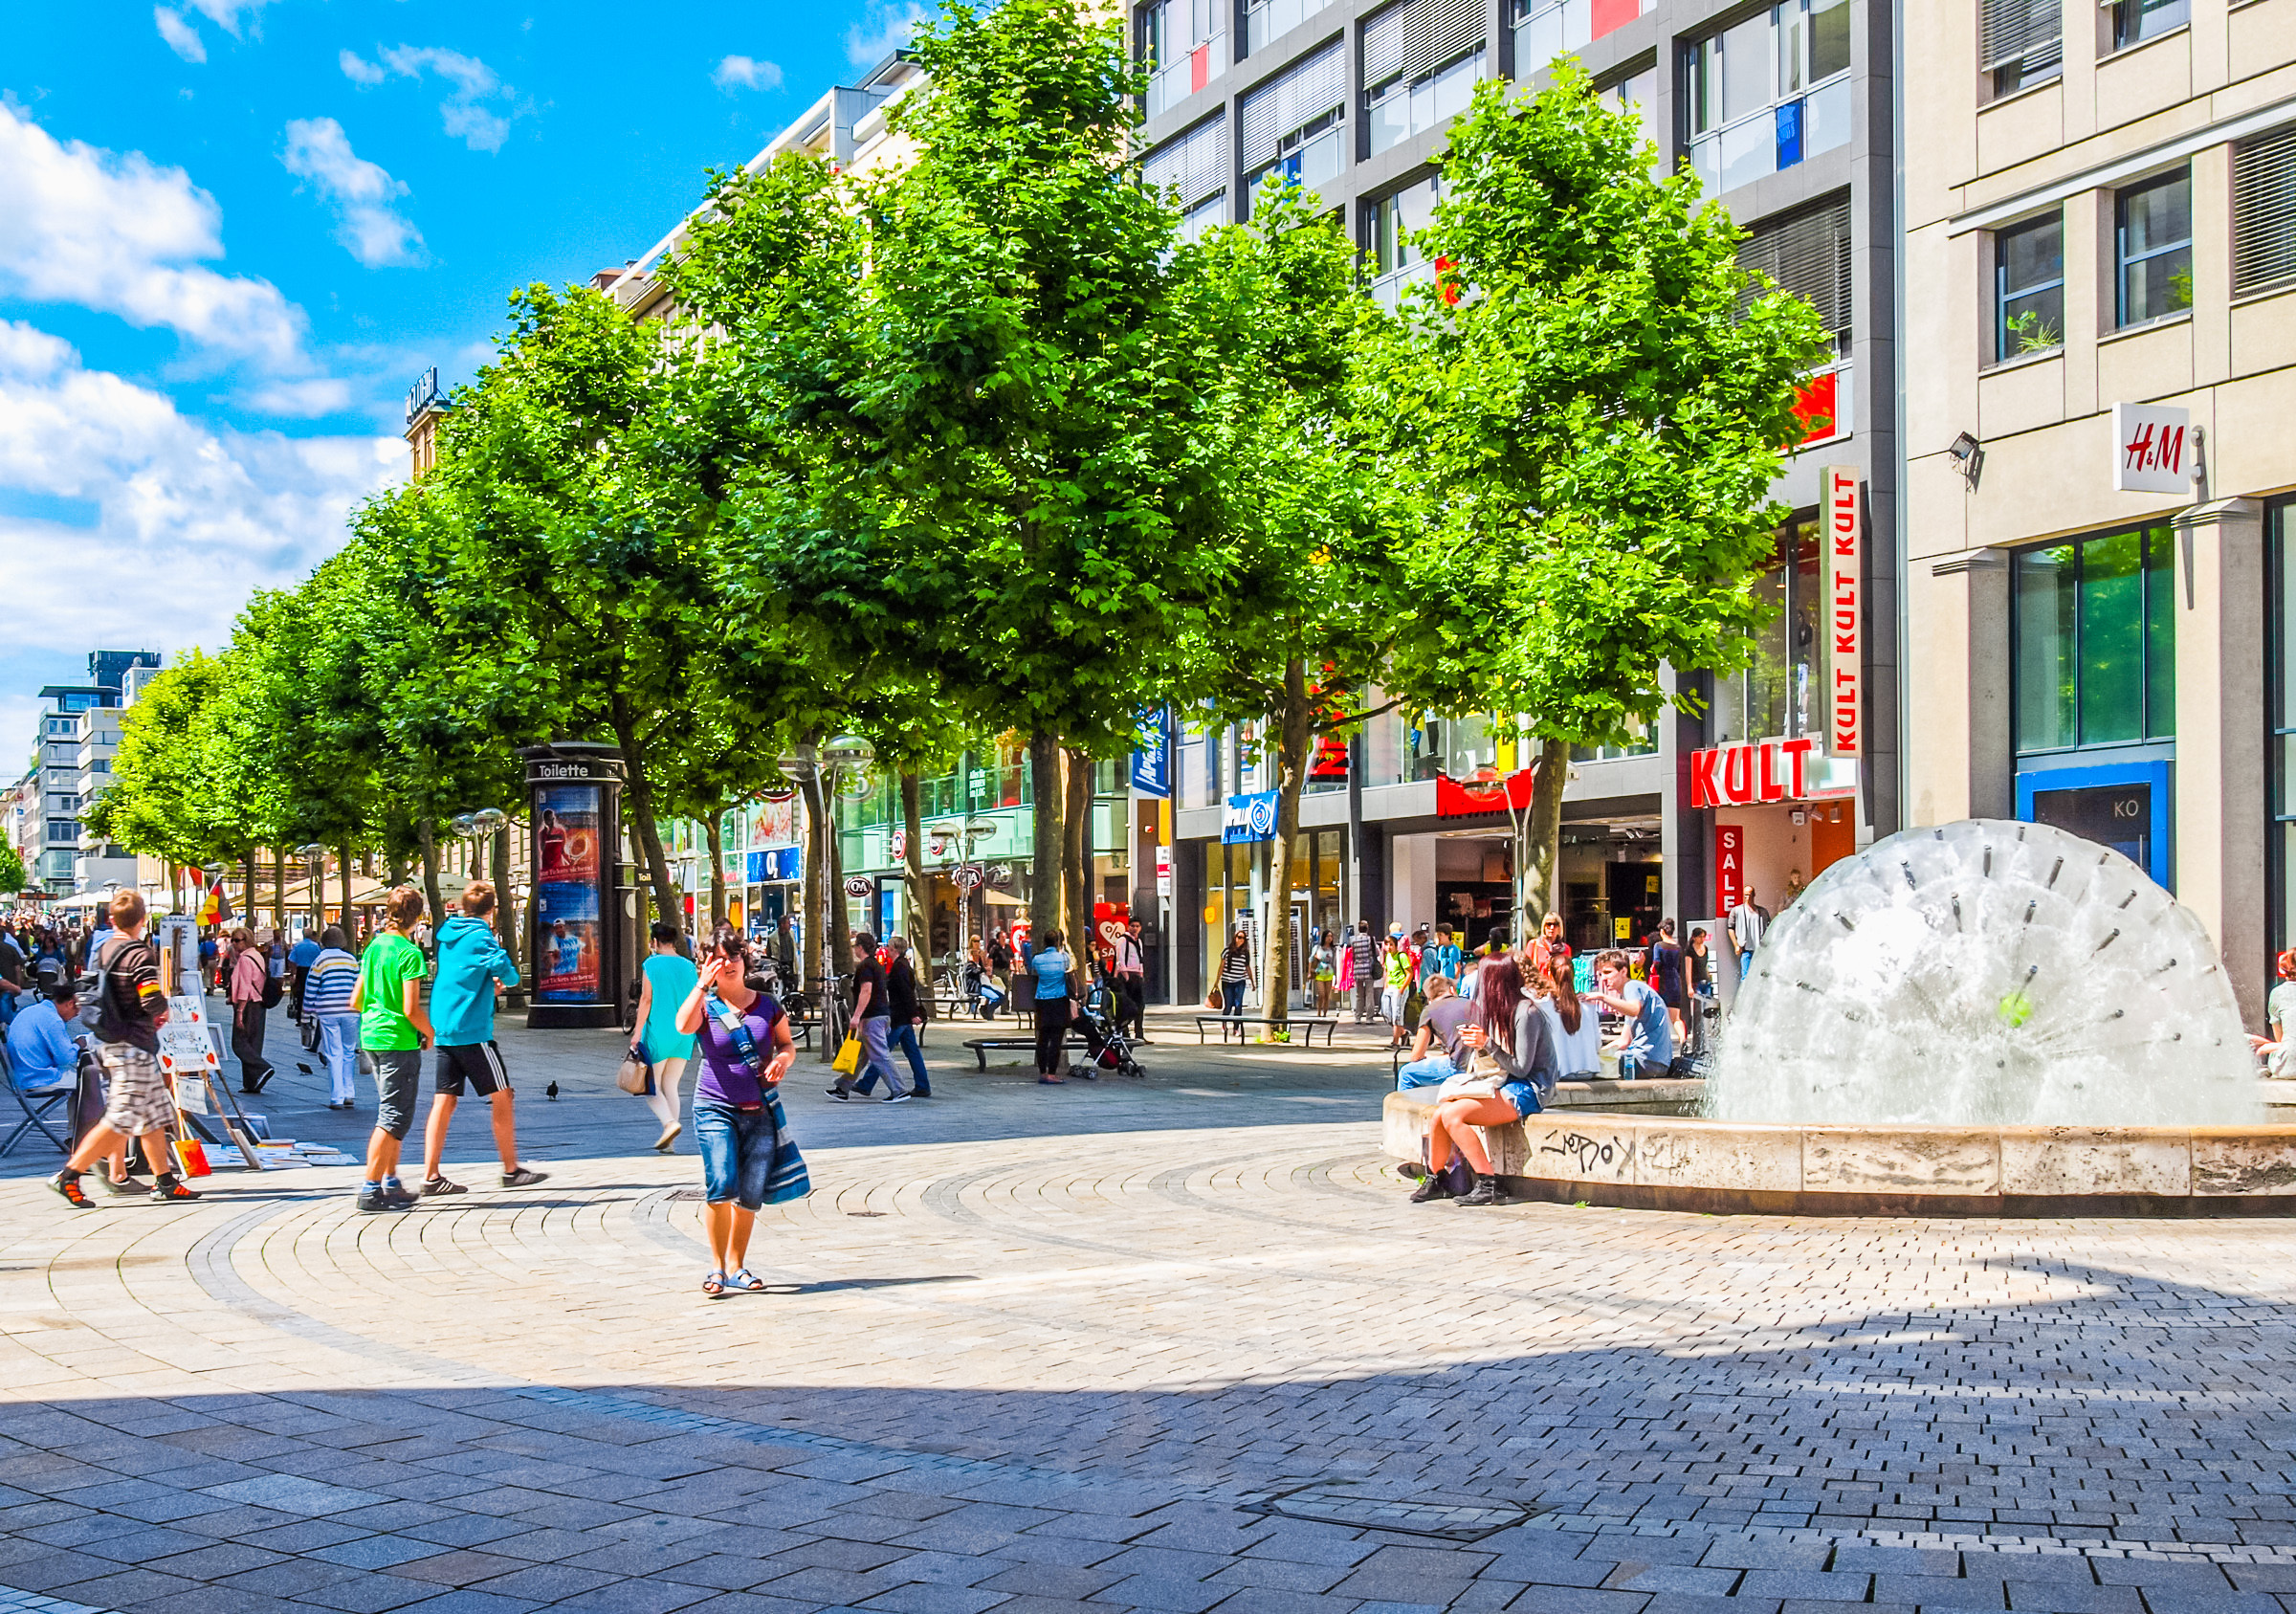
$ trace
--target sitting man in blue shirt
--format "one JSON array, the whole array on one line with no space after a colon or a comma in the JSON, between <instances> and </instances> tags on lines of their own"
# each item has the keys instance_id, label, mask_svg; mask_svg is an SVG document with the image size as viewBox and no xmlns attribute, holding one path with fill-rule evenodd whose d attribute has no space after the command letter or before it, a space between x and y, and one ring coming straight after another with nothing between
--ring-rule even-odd
<instances>
[{"instance_id":1,"label":"sitting man in blue shirt","mask_svg":"<svg viewBox=\"0 0 2296 1614\"><path fill-rule=\"evenodd\" d=\"M1674 1053L1670 1020L1663 997L1645 983L1631 978L1626 953L1616 949L1603 952L1596 961L1597 989L1584 996L1628 1018L1620 1050L1619 1074L1622 1080L1665 1078L1669 1075Z\"/></svg>"},{"instance_id":2,"label":"sitting man in blue shirt","mask_svg":"<svg viewBox=\"0 0 2296 1614\"><path fill-rule=\"evenodd\" d=\"M77 1018L79 1006L70 983L44 983L29 1007L19 1012L7 1031L6 1046L14 1087L28 1095L76 1090L81 1048L69 1024ZM148 1184L132 1178L127 1165L127 1142L123 1139L111 1153L104 1177L107 1187L117 1195L148 1194Z\"/></svg>"},{"instance_id":3,"label":"sitting man in blue shirt","mask_svg":"<svg viewBox=\"0 0 2296 1614\"><path fill-rule=\"evenodd\" d=\"M6 1044L14 1085L19 1091L32 1094L70 1087L77 1079L79 1048L67 1024L77 1016L78 1005L71 987L63 983L41 986L34 1002L16 1016L8 1031Z\"/></svg>"}]
</instances>

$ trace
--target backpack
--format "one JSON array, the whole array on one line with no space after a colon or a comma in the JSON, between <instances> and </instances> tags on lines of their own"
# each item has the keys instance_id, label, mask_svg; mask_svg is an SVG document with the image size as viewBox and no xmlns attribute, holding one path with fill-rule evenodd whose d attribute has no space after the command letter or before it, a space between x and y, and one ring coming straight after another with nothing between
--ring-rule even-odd
<instances>
[{"instance_id":1,"label":"backpack","mask_svg":"<svg viewBox=\"0 0 2296 1614\"><path fill-rule=\"evenodd\" d=\"M111 972L99 963L100 949L93 949L89 960L90 969L74 984L79 1006L77 1025L98 1043L112 1040L114 1028L110 1001Z\"/></svg>"},{"instance_id":2,"label":"backpack","mask_svg":"<svg viewBox=\"0 0 2296 1614\"><path fill-rule=\"evenodd\" d=\"M281 1001L283 978L279 975L271 974L267 971L263 992L260 1001L262 1007L267 1010L276 1007Z\"/></svg>"}]
</instances>

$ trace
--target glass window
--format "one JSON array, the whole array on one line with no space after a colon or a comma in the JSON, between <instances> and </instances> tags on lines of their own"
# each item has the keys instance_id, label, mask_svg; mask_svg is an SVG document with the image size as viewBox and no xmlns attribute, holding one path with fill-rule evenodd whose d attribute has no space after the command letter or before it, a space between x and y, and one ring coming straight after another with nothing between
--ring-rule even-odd
<instances>
[{"instance_id":1,"label":"glass window","mask_svg":"<svg viewBox=\"0 0 2296 1614\"><path fill-rule=\"evenodd\" d=\"M1996 99L2059 77L2062 70L2062 12L2060 0L1980 0L1980 67Z\"/></svg>"},{"instance_id":2,"label":"glass window","mask_svg":"<svg viewBox=\"0 0 2296 1614\"><path fill-rule=\"evenodd\" d=\"M1479 47L1471 55L1459 58L1435 72L1412 80L1399 75L1375 87L1366 95L1366 124L1371 152L1378 153L1465 111L1471 100L1473 84L1483 74L1485 54Z\"/></svg>"},{"instance_id":3,"label":"glass window","mask_svg":"<svg viewBox=\"0 0 2296 1614\"><path fill-rule=\"evenodd\" d=\"M1996 267L1996 359L2006 360L2024 353L2051 350L2062 345L2064 329L2064 238L2062 211L1997 232L1995 240Z\"/></svg>"},{"instance_id":4,"label":"glass window","mask_svg":"<svg viewBox=\"0 0 2296 1614\"><path fill-rule=\"evenodd\" d=\"M2296 125L2286 125L2238 144L2234 149L2233 190L2233 292L2237 296L2296 282Z\"/></svg>"},{"instance_id":5,"label":"glass window","mask_svg":"<svg viewBox=\"0 0 2296 1614\"><path fill-rule=\"evenodd\" d=\"M2191 236L2192 229L2190 172L2183 170L2120 192L2116 200L2116 251L2119 267L2119 325L2134 324L2192 307Z\"/></svg>"},{"instance_id":6,"label":"glass window","mask_svg":"<svg viewBox=\"0 0 2296 1614\"><path fill-rule=\"evenodd\" d=\"M2172 529L2162 525L2031 549L2015 556L2012 586L2015 748L2020 754L2172 738L2175 730L2174 551Z\"/></svg>"},{"instance_id":7,"label":"glass window","mask_svg":"<svg viewBox=\"0 0 2296 1614\"><path fill-rule=\"evenodd\" d=\"M2112 11L2115 49L2125 48L2163 34L2186 25L2190 18L2190 0L2116 0Z\"/></svg>"},{"instance_id":8,"label":"glass window","mask_svg":"<svg viewBox=\"0 0 2296 1614\"><path fill-rule=\"evenodd\" d=\"M1787 0L1685 50L1683 77L1692 165L1710 190L1729 190L1847 143L1850 121L1848 87L1849 18L1847 0Z\"/></svg>"}]
</instances>

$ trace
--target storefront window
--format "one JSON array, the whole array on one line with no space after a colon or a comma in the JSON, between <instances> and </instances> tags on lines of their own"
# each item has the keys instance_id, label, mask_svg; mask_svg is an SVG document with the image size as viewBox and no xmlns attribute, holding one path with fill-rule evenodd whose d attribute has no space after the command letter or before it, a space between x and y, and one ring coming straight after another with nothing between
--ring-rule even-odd
<instances>
[{"instance_id":1,"label":"storefront window","mask_svg":"<svg viewBox=\"0 0 2296 1614\"><path fill-rule=\"evenodd\" d=\"M2175 695L2172 532L2163 525L2028 550L2014 557L2013 586L2016 750L2021 755L2173 737Z\"/></svg>"}]
</instances>

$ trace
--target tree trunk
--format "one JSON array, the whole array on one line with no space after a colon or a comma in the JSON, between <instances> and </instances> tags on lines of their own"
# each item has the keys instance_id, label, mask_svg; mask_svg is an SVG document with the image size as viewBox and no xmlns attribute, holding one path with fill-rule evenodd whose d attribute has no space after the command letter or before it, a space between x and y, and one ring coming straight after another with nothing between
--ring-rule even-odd
<instances>
[{"instance_id":1,"label":"tree trunk","mask_svg":"<svg viewBox=\"0 0 2296 1614\"><path fill-rule=\"evenodd\" d=\"M1063 813L1065 799L1059 736L1049 732L1033 732L1027 738L1031 785L1033 831L1029 920L1032 944L1052 929L1060 928L1063 895L1061 874L1064 858Z\"/></svg>"},{"instance_id":2,"label":"tree trunk","mask_svg":"<svg viewBox=\"0 0 2296 1614\"><path fill-rule=\"evenodd\" d=\"M828 934L829 907L826 893L828 832L823 784L817 777L800 781L798 789L805 807L806 826L803 936L796 969L806 989L818 997L826 990L822 976L824 939ZM814 751L811 741L801 745L800 753L809 759Z\"/></svg>"},{"instance_id":3,"label":"tree trunk","mask_svg":"<svg viewBox=\"0 0 2296 1614\"><path fill-rule=\"evenodd\" d=\"M350 847L346 843L338 849L341 902L340 923L343 933L345 950L350 950L357 944L351 905L352 881L352 864Z\"/></svg>"},{"instance_id":4,"label":"tree trunk","mask_svg":"<svg viewBox=\"0 0 2296 1614\"><path fill-rule=\"evenodd\" d=\"M515 962L519 955L517 941L519 927L511 882L507 876L512 833L506 824L493 833L488 862L490 878L497 892L496 928L502 946Z\"/></svg>"},{"instance_id":5,"label":"tree trunk","mask_svg":"<svg viewBox=\"0 0 2296 1614\"><path fill-rule=\"evenodd\" d=\"M1080 966L1088 970L1096 940L1093 934L1091 808L1093 800L1093 759L1079 747L1065 749L1065 776L1062 879L1064 905L1071 948Z\"/></svg>"},{"instance_id":6,"label":"tree trunk","mask_svg":"<svg viewBox=\"0 0 2296 1614\"><path fill-rule=\"evenodd\" d=\"M932 979L932 921L927 903L921 807L921 783L916 773L905 771L899 776L899 791L905 838L904 881L907 915L905 929L924 982L929 985Z\"/></svg>"},{"instance_id":7,"label":"tree trunk","mask_svg":"<svg viewBox=\"0 0 2296 1614\"><path fill-rule=\"evenodd\" d=\"M710 923L713 933L716 927L727 921L728 903L723 866L722 836L722 809L707 813L705 823L706 842L711 870L710 892ZM745 914L745 925L752 917Z\"/></svg>"},{"instance_id":8,"label":"tree trunk","mask_svg":"<svg viewBox=\"0 0 2296 1614\"><path fill-rule=\"evenodd\" d=\"M251 846L245 851L243 862L243 898L238 917L239 924L251 929L256 917L256 849Z\"/></svg>"},{"instance_id":9,"label":"tree trunk","mask_svg":"<svg viewBox=\"0 0 2296 1614\"><path fill-rule=\"evenodd\" d=\"M1314 736L1314 709L1308 691L1305 660L1294 657L1285 668L1285 704L1269 718L1275 744L1276 819L1269 852L1269 879L1263 918L1261 983L1263 1012L1269 1021L1288 1022L1292 964L1291 906L1291 862L1299 835L1300 804Z\"/></svg>"},{"instance_id":10,"label":"tree trunk","mask_svg":"<svg viewBox=\"0 0 2296 1614\"><path fill-rule=\"evenodd\" d=\"M1569 745L1562 740L1543 738L1534 771L1532 798L1526 817L1523 892L1524 911L1517 917L1517 945L1521 945L1537 933L1546 913L1559 912L1557 886L1559 864L1559 831L1563 796L1569 775Z\"/></svg>"},{"instance_id":11,"label":"tree trunk","mask_svg":"<svg viewBox=\"0 0 2296 1614\"><path fill-rule=\"evenodd\" d=\"M655 816L655 794L648 768L648 754L626 701L616 696L611 706L611 719L626 769L626 811L631 825L634 840L642 853L647 884L651 890L653 918L682 925L682 915L670 911L675 896Z\"/></svg>"},{"instance_id":12,"label":"tree trunk","mask_svg":"<svg viewBox=\"0 0 2296 1614\"><path fill-rule=\"evenodd\" d=\"M424 890L431 918L433 933L443 924L447 915L440 890L438 874L439 861L434 824L426 816L419 821L418 829Z\"/></svg>"},{"instance_id":13,"label":"tree trunk","mask_svg":"<svg viewBox=\"0 0 2296 1614\"><path fill-rule=\"evenodd\" d=\"M314 940L325 928L325 855L323 851L313 857L306 857L306 873L309 880L308 908L311 919L310 935Z\"/></svg>"}]
</instances>

